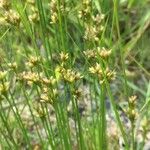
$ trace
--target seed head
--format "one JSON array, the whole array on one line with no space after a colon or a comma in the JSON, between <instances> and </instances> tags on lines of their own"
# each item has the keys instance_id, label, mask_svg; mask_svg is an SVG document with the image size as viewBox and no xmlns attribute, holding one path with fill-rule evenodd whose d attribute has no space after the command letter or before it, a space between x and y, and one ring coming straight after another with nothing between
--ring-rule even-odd
<instances>
[{"instance_id":1,"label":"seed head","mask_svg":"<svg viewBox=\"0 0 150 150\"><path fill-rule=\"evenodd\" d=\"M84 0L82 4L82 8L83 9L79 10L78 15L79 18L86 20L89 18L91 10L91 0Z\"/></svg>"},{"instance_id":2,"label":"seed head","mask_svg":"<svg viewBox=\"0 0 150 150\"><path fill-rule=\"evenodd\" d=\"M85 50L87 51L83 51L83 52L87 58L95 58L96 54L97 53L93 50Z\"/></svg>"},{"instance_id":3,"label":"seed head","mask_svg":"<svg viewBox=\"0 0 150 150\"><path fill-rule=\"evenodd\" d=\"M129 97L128 106L127 114L131 123L134 124L136 119L137 119L138 115L138 113L136 109L136 102L137 96L133 95L134 96Z\"/></svg>"},{"instance_id":4,"label":"seed head","mask_svg":"<svg viewBox=\"0 0 150 150\"><path fill-rule=\"evenodd\" d=\"M50 77L49 78L49 79L45 77L41 79L43 84L46 85L54 85L56 83L56 79L52 76Z\"/></svg>"},{"instance_id":5,"label":"seed head","mask_svg":"<svg viewBox=\"0 0 150 150\"><path fill-rule=\"evenodd\" d=\"M0 0L0 8L2 8L8 10L10 7L10 1L8 0Z\"/></svg>"},{"instance_id":6,"label":"seed head","mask_svg":"<svg viewBox=\"0 0 150 150\"><path fill-rule=\"evenodd\" d=\"M18 26L20 23L20 18L19 14L15 11L11 9L8 11L6 11L4 15L6 22L15 26Z\"/></svg>"},{"instance_id":7,"label":"seed head","mask_svg":"<svg viewBox=\"0 0 150 150\"><path fill-rule=\"evenodd\" d=\"M82 78L84 77L82 76L81 75L79 72L72 71L74 70L62 68L61 71L62 78L66 81L71 83L81 79Z\"/></svg>"},{"instance_id":8,"label":"seed head","mask_svg":"<svg viewBox=\"0 0 150 150\"><path fill-rule=\"evenodd\" d=\"M13 70L16 70L17 68L17 63L15 62L11 63L8 63L8 67Z\"/></svg>"},{"instance_id":9,"label":"seed head","mask_svg":"<svg viewBox=\"0 0 150 150\"><path fill-rule=\"evenodd\" d=\"M77 89L73 91L73 94L75 98L80 98L82 95L82 90L81 89Z\"/></svg>"},{"instance_id":10,"label":"seed head","mask_svg":"<svg viewBox=\"0 0 150 150\"><path fill-rule=\"evenodd\" d=\"M138 96L134 95L130 97L129 98L129 103L131 104L135 104L137 99L137 97Z\"/></svg>"},{"instance_id":11,"label":"seed head","mask_svg":"<svg viewBox=\"0 0 150 150\"><path fill-rule=\"evenodd\" d=\"M7 92L9 88L9 82L5 82L2 84L0 84L0 95L5 95Z\"/></svg>"},{"instance_id":12,"label":"seed head","mask_svg":"<svg viewBox=\"0 0 150 150\"><path fill-rule=\"evenodd\" d=\"M27 3L31 5L35 5L35 0L27 0Z\"/></svg>"},{"instance_id":13,"label":"seed head","mask_svg":"<svg viewBox=\"0 0 150 150\"><path fill-rule=\"evenodd\" d=\"M100 64L96 63L96 65L89 68L90 73L95 74L102 74L102 70Z\"/></svg>"},{"instance_id":14,"label":"seed head","mask_svg":"<svg viewBox=\"0 0 150 150\"><path fill-rule=\"evenodd\" d=\"M62 62L64 62L69 58L69 54L67 53L61 52L60 54L60 58Z\"/></svg>"},{"instance_id":15,"label":"seed head","mask_svg":"<svg viewBox=\"0 0 150 150\"><path fill-rule=\"evenodd\" d=\"M104 14L96 14L96 16L92 16L92 20L98 25L102 22L105 16Z\"/></svg>"},{"instance_id":16,"label":"seed head","mask_svg":"<svg viewBox=\"0 0 150 150\"><path fill-rule=\"evenodd\" d=\"M58 90L56 89L51 89L51 92L48 88L44 88L43 91L43 92L40 97L40 102L48 103L53 105L54 103L55 101L56 103L56 99L58 94Z\"/></svg>"},{"instance_id":17,"label":"seed head","mask_svg":"<svg viewBox=\"0 0 150 150\"><path fill-rule=\"evenodd\" d=\"M99 33L99 28L98 28L95 26L88 26L90 25L86 26L84 37L85 40L91 41L95 40L93 41L98 41L99 39L99 35L100 31Z\"/></svg>"},{"instance_id":18,"label":"seed head","mask_svg":"<svg viewBox=\"0 0 150 150\"><path fill-rule=\"evenodd\" d=\"M97 50L97 52L98 56L99 56L104 59L107 59L111 54L112 50L106 50L103 46L102 48L98 47Z\"/></svg>"},{"instance_id":19,"label":"seed head","mask_svg":"<svg viewBox=\"0 0 150 150\"><path fill-rule=\"evenodd\" d=\"M25 81L30 85L32 85L32 83L39 84L41 81L40 75L38 73L32 72L31 71L27 72L23 71L25 72L20 73L18 77L19 80L24 80Z\"/></svg>"},{"instance_id":20,"label":"seed head","mask_svg":"<svg viewBox=\"0 0 150 150\"><path fill-rule=\"evenodd\" d=\"M30 56L28 62L27 61L26 65L32 68L33 67L37 66L41 59L42 58L38 57Z\"/></svg>"},{"instance_id":21,"label":"seed head","mask_svg":"<svg viewBox=\"0 0 150 150\"><path fill-rule=\"evenodd\" d=\"M116 76L116 72L114 71L109 70L109 68L106 68L105 72L107 80L110 81L115 80Z\"/></svg>"},{"instance_id":22,"label":"seed head","mask_svg":"<svg viewBox=\"0 0 150 150\"><path fill-rule=\"evenodd\" d=\"M114 71L112 71L108 68L107 68L103 71L101 68L100 64L96 63L96 65L89 68L90 73L95 74L98 78L101 84L104 83L105 79L109 82L113 80L115 80L116 76L116 72Z\"/></svg>"},{"instance_id":23,"label":"seed head","mask_svg":"<svg viewBox=\"0 0 150 150\"><path fill-rule=\"evenodd\" d=\"M133 109L131 110L130 108L128 111L129 120L132 122L134 122L136 119L138 115L137 111Z\"/></svg>"},{"instance_id":24,"label":"seed head","mask_svg":"<svg viewBox=\"0 0 150 150\"><path fill-rule=\"evenodd\" d=\"M0 71L0 81L4 79L5 79L6 75L7 75L7 71Z\"/></svg>"},{"instance_id":25,"label":"seed head","mask_svg":"<svg viewBox=\"0 0 150 150\"><path fill-rule=\"evenodd\" d=\"M42 118L44 118L46 116L46 112L45 108L44 108L39 104L35 106L34 107L35 111L36 109L36 116Z\"/></svg>"}]
</instances>

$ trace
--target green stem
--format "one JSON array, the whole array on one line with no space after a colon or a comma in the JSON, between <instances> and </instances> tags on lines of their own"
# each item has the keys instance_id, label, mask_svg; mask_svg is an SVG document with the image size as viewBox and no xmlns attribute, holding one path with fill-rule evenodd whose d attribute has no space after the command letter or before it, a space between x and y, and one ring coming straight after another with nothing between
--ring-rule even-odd
<instances>
[{"instance_id":1,"label":"green stem","mask_svg":"<svg viewBox=\"0 0 150 150\"><path fill-rule=\"evenodd\" d=\"M15 141L14 137L12 136L12 132L10 131L10 127L9 127L7 119L5 115L5 113L1 112L0 115L1 118L5 128L6 128L7 131L9 135L10 139L10 140L13 144L15 150L19 149L18 148L18 146L16 142ZM1 106L1 110L3 110L2 104Z\"/></svg>"},{"instance_id":2,"label":"green stem","mask_svg":"<svg viewBox=\"0 0 150 150\"><path fill-rule=\"evenodd\" d=\"M80 148L82 150L86 149L85 148L85 146L84 141L82 128L81 124L81 120L78 106L77 100L78 99L74 98L73 93L71 93L71 99L74 111L75 116L75 120L77 123L78 127L78 131L77 134L78 132L77 136L78 134L77 139L79 138L79 142L78 140ZM72 92L74 89L74 85L71 85L70 88Z\"/></svg>"},{"instance_id":3,"label":"green stem","mask_svg":"<svg viewBox=\"0 0 150 150\"><path fill-rule=\"evenodd\" d=\"M23 86L23 92L26 99L27 104L29 108L29 110L31 114L33 121L35 125L37 134L39 138L41 144L44 146L44 144L42 138L38 129L37 122L36 124L35 118L33 114L31 106L29 100L29 98Z\"/></svg>"},{"instance_id":4,"label":"green stem","mask_svg":"<svg viewBox=\"0 0 150 150\"><path fill-rule=\"evenodd\" d=\"M100 118L101 130L101 134L100 139L101 143L100 148L101 146L101 150L106 149L107 149L106 138L106 112L105 97L105 89L104 84L101 85L101 89L100 104L101 102L100 108L100 112L101 120Z\"/></svg>"},{"instance_id":5,"label":"green stem","mask_svg":"<svg viewBox=\"0 0 150 150\"><path fill-rule=\"evenodd\" d=\"M131 122L131 131L132 129L131 133L132 132L131 138L132 136L132 150L135 150L135 144L134 131L134 124L135 123Z\"/></svg>"},{"instance_id":6,"label":"green stem","mask_svg":"<svg viewBox=\"0 0 150 150\"><path fill-rule=\"evenodd\" d=\"M23 134L24 137L30 149L31 147L31 146L28 134L27 135L27 130L26 130L21 118L21 116L19 114L18 108L16 107L14 98L13 97L10 91L9 90L9 94L11 97L13 103L12 105L11 101L7 95L5 95L6 98L13 112L18 123L18 124L22 130ZM15 107L15 111L14 109Z\"/></svg>"},{"instance_id":7,"label":"green stem","mask_svg":"<svg viewBox=\"0 0 150 150\"><path fill-rule=\"evenodd\" d=\"M9 142L7 137L4 132L0 129L0 134L1 134L0 138L1 148L4 149L3 147L4 141L3 142L2 137L3 135L4 139L6 142L10 150L12 146L11 145ZM5 146L5 148L6 148L6 147Z\"/></svg>"},{"instance_id":8,"label":"green stem","mask_svg":"<svg viewBox=\"0 0 150 150\"><path fill-rule=\"evenodd\" d=\"M116 118L117 123L120 129L123 139L125 143L126 149L129 150L129 146L127 138L122 124L120 119L119 114L117 110L116 106L112 93L110 89L110 87L107 81L106 82L106 87L108 94L109 95L111 104Z\"/></svg>"}]
</instances>

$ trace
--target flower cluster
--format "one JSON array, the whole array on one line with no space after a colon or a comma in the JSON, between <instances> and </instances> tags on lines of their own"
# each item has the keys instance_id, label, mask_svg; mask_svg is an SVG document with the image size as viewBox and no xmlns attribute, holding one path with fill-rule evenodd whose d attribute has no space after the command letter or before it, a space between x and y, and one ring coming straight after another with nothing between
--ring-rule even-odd
<instances>
[{"instance_id":1,"label":"flower cluster","mask_svg":"<svg viewBox=\"0 0 150 150\"><path fill-rule=\"evenodd\" d=\"M134 124L136 119L138 115L138 113L136 109L137 96L136 95L132 95L134 96L129 97L128 107L127 111L126 111L128 116L131 123L132 124Z\"/></svg>"},{"instance_id":2,"label":"flower cluster","mask_svg":"<svg viewBox=\"0 0 150 150\"><path fill-rule=\"evenodd\" d=\"M35 67L36 66L40 63L41 58L39 57L30 56L27 63L25 64L31 68Z\"/></svg>"},{"instance_id":3,"label":"flower cluster","mask_svg":"<svg viewBox=\"0 0 150 150\"><path fill-rule=\"evenodd\" d=\"M0 101L4 98L2 97L6 95L9 88L9 82L6 81L7 73L9 72L5 71L0 71Z\"/></svg>"},{"instance_id":4,"label":"flower cluster","mask_svg":"<svg viewBox=\"0 0 150 150\"><path fill-rule=\"evenodd\" d=\"M88 0L84 0L82 5L83 5L81 10L79 12L79 18L83 20L85 25L85 31L84 36L83 38L87 41L98 42L101 34L104 29L103 22L104 18L104 14L100 13L97 13L93 15L92 13L92 9L91 5L92 1Z\"/></svg>"},{"instance_id":5,"label":"flower cluster","mask_svg":"<svg viewBox=\"0 0 150 150\"><path fill-rule=\"evenodd\" d=\"M33 5L35 5L35 0L27 0L27 3Z\"/></svg>"},{"instance_id":6,"label":"flower cluster","mask_svg":"<svg viewBox=\"0 0 150 150\"><path fill-rule=\"evenodd\" d=\"M35 23L39 21L39 13L37 9L38 8L32 7L31 11L32 9L32 14L29 15L29 20L31 23Z\"/></svg>"},{"instance_id":7,"label":"flower cluster","mask_svg":"<svg viewBox=\"0 0 150 150\"><path fill-rule=\"evenodd\" d=\"M7 76L7 71L0 71L0 80L1 82L4 78L5 80L6 74Z\"/></svg>"},{"instance_id":8,"label":"flower cluster","mask_svg":"<svg viewBox=\"0 0 150 150\"><path fill-rule=\"evenodd\" d=\"M63 79L65 81L72 83L82 78L84 76L81 76L81 74L79 72L75 71L74 70L69 68L67 64L67 62L69 58L69 54L67 53L61 52L59 55L60 65L56 67L55 72L56 77Z\"/></svg>"},{"instance_id":9,"label":"flower cluster","mask_svg":"<svg viewBox=\"0 0 150 150\"><path fill-rule=\"evenodd\" d=\"M18 12L11 8L11 2L7 0L1 0L0 3L0 8L1 8L0 12L2 17L0 19L0 23L5 26L9 26L7 25L11 26L11 25L15 26L19 26L20 24L20 22L21 20L19 15Z\"/></svg>"},{"instance_id":10,"label":"flower cluster","mask_svg":"<svg viewBox=\"0 0 150 150\"><path fill-rule=\"evenodd\" d=\"M0 94L1 96L6 94L9 88L9 82L3 82L5 83L0 83Z\"/></svg>"},{"instance_id":11,"label":"flower cluster","mask_svg":"<svg viewBox=\"0 0 150 150\"><path fill-rule=\"evenodd\" d=\"M100 65L101 64L96 63L95 65L89 68L89 72L96 75L98 78L101 84L104 83L105 79L106 80L109 82L115 80L116 76L116 72L109 69L108 67L104 70L103 71Z\"/></svg>"},{"instance_id":12,"label":"flower cluster","mask_svg":"<svg viewBox=\"0 0 150 150\"><path fill-rule=\"evenodd\" d=\"M82 97L82 91L83 93L82 89L78 88L79 89L74 89L74 91L72 91L74 97L78 99L81 97Z\"/></svg>"},{"instance_id":13,"label":"flower cluster","mask_svg":"<svg viewBox=\"0 0 150 150\"><path fill-rule=\"evenodd\" d=\"M83 51L84 55L89 59L93 60L92 63L94 62L94 66L93 64L90 68L89 66L89 72L97 76L101 84L102 83L106 80L105 79L109 82L115 79L116 75L116 73L113 69L113 71L109 69L108 64L109 63L105 63L105 65L103 65L103 62L107 62L107 61L110 56L112 52L112 50L109 50L103 47L101 48L102 47L98 47L95 49L89 49L85 51ZM100 62L102 63L97 63L97 59L99 62L99 59L104 61ZM101 66L102 64L103 68Z\"/></svg>"},{"instance_id":14,"label":"flower cluster","mask_svg":"<svg viewBox=\"0 0 150 150\"><path fill-rule=\"evenodd\" d=\"M26 73L25 71L19 74L18 75L18 79L21 80L25 81L30 85L32 85L34 83L39 85L43 85L50 86L55 84L56 83L56 79L52 76L48 77L50 78L44 77L43 77L42 73L39 74L35 72L27 71Z\"/></svg>"},{"instance_id":15,"label":"flower cluster","mask_svg":"<svg viewBox=\"0 0 150 150\"><path fill-rule=\"evenodd\" d=\"M16 71L18 67L17 63L15 62L11 63L8 63L8 66L10 70L12 70Z\"/></svg>"},{"instance_id":16,"label":"flower cluster","mask_svg":"<svg viewBox=\"0 0 150 150\"><path fill-rule=\"evenodd\" d=\"M89 49L85 51L83 51L83 52L87 58L95 58L96 56L96 51L94 50Z\"/></svg>"},{"instance_id":17,"label":"flower cluster","mask_svg":"<svg viewBox=\"0 0 150 150\"><path fill-rule=\"evenodd\" d=\"M103 26L99 27L94 25L90 26L91 25L87 25L85 29L84 39L90 41L95 41L95 42L99 41L99 38L100 34L103 30Z\"/></svg>"},{"instance_id":18,"label":"flower cluster","mask_svg":"<svg viewBox=\"0 0 150 150\"><path fill-rule=\"evenodd\" d=\"M28 0L27 3L29 5L30 9L28 10L30 10L29 15L28 17L30 22L33 23L37 23L38 22L40 18L39 19L39 14L38 10L35 5L35 0Z\"/></svg>"},{"instance_id":19,"label":"flower cluster","mask_svg":"<svg viewBox=\"0 0 150 150\"><path fill-rule=\"evenodd\" d=\"M87 58L96 58L101 57L99 58L105 59L109 58L110 54L111 56L112 50L108 50L104 47L100 48L100 47L95 48L97 49L83 51L83 52Z\"/></svg>"},{"instance_id":20,"label":"flower cluster","mask_svg":"<svg viewBox=\"0 0 150 150\"><path fill-rule=\"evenodd\" d=\"M15 10L11 9L11 5L10 1L6 0L1 0L0 3L0 8L2 8L2 13L1 11L3 18L3 24L10 25L19 26L21 20L19 15Z\"/></svg>"},{"instance_id":21,"label":"flower cluster","mask_svg":"<svg viewBox=\"0 0 150 150\"><path fill-rule=\"evenodd\" d=\"M51 24L55 24L59 21L58 20L60 14L59 13L63 14L64 16L67 11L68 13L68 8L66 6L66 2L65 1L61 3L61 1L59 5L56 0L52 0L49 4L50 11L51 15L50 19L51 18L50 24L51 22Z\"/></svg>"},{"instance_id":22,"label":"flower cluster","mask_svg":"<svg viewBox=\"0 0 150 150\"><path fill-rule=\"evenodd\" d=\"M82 77L80 73L75 71L71 69L60 68L60 72L63 79L68 82L72 83L82 78L83 78L83 75Z\"/></svg>"},{"instance_id":23,"label":"flower cluster","mask_svg":"<svg viewBox=\"0 0 150 150\"><path fill-rule=\"evenodd\" d=\"M25 72L23 72L18 75L18 79L22 81L25 81L30 85L34 84L32 83L39 84L40 82L40 75L37 73L29 71L27 72L23 71Z\"/></svg>"},{"instance_id":24,"label":"flower cluster","mask_svg":"<svg viewBox=\"0 0 150 150\"><path fill-rule=\"evenodd\" d=\"M34 107L35 112L36 111L35 115L38 117L43 118L46 116L46 108L42 107L42 105L38 103L38 105L37 103Z\"/></svg>"},{"instance_id":25,"label":"flower cluster","mask_svg":"<svg viewBox=\"0 0 150 150\"><path fill-rule=\"evenodd\" d=\"M88 20L90 15L91 9L91 0L83 0L82 4L82 8L80 11L79 9L78 16L80 19Z\"/></svg>"},{"instance_id":26,"label":"flower cluster","mask_svg":"<svg viewBox=\"0 0 150 150\"><path fill-rule=\"evenodd\" d=\"M61 52L60 55L60 59L62 62L66 62L68 60L69 56L69 54L67 53Z\"/></svg>"},{"instance_id":27,"label":"flower cluster","mask_svg":"<svg viewBox=\"0 0 150 150\"><path fill-rule=\"evenodd\" d=\"M10 7L10 1L8 0L1 0L0 3L0 8L2 8L6 10L8 10Z\"/></svg>"},{"instance_id":28,"label":"flower cluster","mask_svg":"<svg viewBox=\"0 0 150 150\"><path fill-rule=\"evenodd\" d=\"M52 0L49 5L50 6L51 18L51 22L49 23L54 24L58 21L58 14L57 5L57 1L53 0Z\"/></svg>"},{"instance_id":29,"label":"flower cluster","mask_svg":"<svg viewBox=\"0 0 150 150\"><path fill-rule=\"evenodd\" d=\"M18 26L19 26L20 22L20 17L18 13L14 10L11 9L9 10L4 13L4 17L6 22L11 25Z\"/></svg>"},{"instance_id":30,"label":"flower cluster","mask_svg":"<svg viewBox=\"0 0 150 150\"><path fill-rule=\"evenodd\" d=\"M44 88L43 88L40 98L40 102L48 103L53 104L54 104L55 101L56 103L56 99L58 94L58 90L53 88L54 89L50 89L46 87Z\"/></svg>"},{"instance_id":31,"label":"flower cluster","mask_svg":"<svg viewBox=\"0 0 150 150\"><path fill-rule=\"evenodd\" d=\"M108 50L104 47L100 48L99 46L97 49L97 52L98 56L99 56L104 59L107 59L111 54L112 50Z\"/></svg>"}]
</instances>

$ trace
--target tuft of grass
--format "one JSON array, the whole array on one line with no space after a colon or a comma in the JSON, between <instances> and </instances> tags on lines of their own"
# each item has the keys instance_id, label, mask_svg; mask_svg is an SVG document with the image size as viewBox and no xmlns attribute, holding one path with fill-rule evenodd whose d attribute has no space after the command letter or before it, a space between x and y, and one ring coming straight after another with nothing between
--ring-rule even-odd
<instances>
[{"instance_id":1,"label":"tuft of grass","mask_svg":"<svg viewBox=\"0 0 150 150\"><path fill-rule=\"evenodd\" d=\"M0 0L0 7L0 86L0 149L59 149L69 150L74 149L84 150L88 149L95 150L111 150L115 149L138 150L143 149L150 139L149 139L150 95L149 50L149 37L150 13L149 8L150 4L148 0L115 0L111 1L85 0L81 1L77 0L47 0L43 1L39 0L16 0L12 1L6 0Z\"/></svg>"}]
</instances>

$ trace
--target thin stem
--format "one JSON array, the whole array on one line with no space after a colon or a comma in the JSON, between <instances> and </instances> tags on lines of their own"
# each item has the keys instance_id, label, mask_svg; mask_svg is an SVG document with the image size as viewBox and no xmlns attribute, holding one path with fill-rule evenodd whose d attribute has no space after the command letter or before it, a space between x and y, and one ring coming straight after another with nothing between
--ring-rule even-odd
<instances>
[{"instance_id":1,"label":"thin stem","mask_svg":"<svg viewBox=\"0 0 150 150\"><path fill-rule=\"evenodd\" d=\"M132 121L131 126L131 128L132 132L131 130L132 134L131 136L132 138L132 150L135 150L135 144L134 131L134 123Z\"/></svg>"},{"instance_id":2,"label":"thin stem","mask_svg":"<svg viewBox=\"0 0 150 150\"><path fill-rule=\"evenodd\" d=\"M109 95L111 104L116 118L116 120L122 134L125 144L127 150L129 150L129 146L127 138L122 124L120 119L119 114L117 110L116 106L112 93L110 89L110 87L107 81L104 83L106 83L106 87L108 94Z\"/></svg>"},{"instance_id":3,"label":"thin stem","mask_svg":"<svg viewBox=\"0 0 150 150\"><path fill-rule=\"evenodd\" d=\"M107 149L106 138L106 112L105 97L105 89L104 84L101 85L101 89L100 104L101 102L100 112L101 120L100 118L101 128L101 134L100 139L101 143L100 148L101 146L101 150L106 149Z\"/></svg>"}]
</instances>

